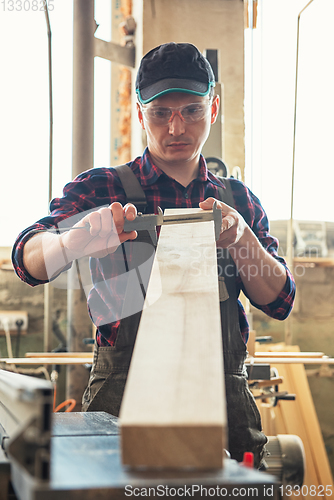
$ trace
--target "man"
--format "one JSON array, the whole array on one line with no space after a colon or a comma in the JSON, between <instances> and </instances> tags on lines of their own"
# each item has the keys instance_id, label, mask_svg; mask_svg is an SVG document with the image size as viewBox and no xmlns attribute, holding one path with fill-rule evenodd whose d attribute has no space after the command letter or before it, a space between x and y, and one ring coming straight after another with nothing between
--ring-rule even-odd
<instances>
[{"instance_id":1,"label":"man","mask_svg":"<svg viewBox=\"0 0 334 500\"><path fill-rule=\"evenodd\" d=\"M222 331L229 433L229 450L232 457L242 461L243 451L253 451L256 465L260 464L266 439L261 430L260 416L247 385L244 363L248 333L247 319L238 297L241 288L255 306L277 319L285 319L291 310L295 291L295 285L283 259L277 256L277 241L268 234L268 222L260 202L243 183L233 179L223 182L208 171L201 150L218 113L219 97L214 95L214 75L208 62L193 45L169 43L155 48L142 58L136 81L138 119L147 136L147 148L143 155L121 168L96 168L83 173L65 187L63 197L51 201L51 214L20 233L13 250L13 261L18 276L32 286L48 281L70 266L74 260L87 255L92 257L90 263L93 286L88 297L89 312L97 328L95 354L91 377L83 398L83 411L103 410L118 415L140 317L143 299L130 281L129 275L139 264L150 261L152 250L136 259L142 249L152 248L153 243L148 232L124 231L124 220L133 220L136 216L135 199L141 198L140 210L156 214L159 205L163 210L170 207L199 207L205 210L211 209L216 198L224 216L217 246L221 300ZM54 231L49 228L74 225L79 230ZM142 289L146 287L145 278L140 284Z\"/></svg>"}]
</instances>

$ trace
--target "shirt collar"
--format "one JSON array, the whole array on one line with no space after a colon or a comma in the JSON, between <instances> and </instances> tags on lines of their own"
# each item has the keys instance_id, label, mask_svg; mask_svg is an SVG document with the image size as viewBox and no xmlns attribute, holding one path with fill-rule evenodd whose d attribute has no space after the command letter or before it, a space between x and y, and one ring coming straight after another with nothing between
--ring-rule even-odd
<instances>
[{"instance_id":1,"label":"shirt collar","mask_svg":"<svg viewBox=\"0 0 334 500\"><path fill-rule=\"evenodd\" d=\"M163 173L158 167L154 165L151 159L148 148L146 147L142 156L140 160L139 169L140 169L141 183L143 185L150 185L154 184Z\"/></svg>"}]
</instances>

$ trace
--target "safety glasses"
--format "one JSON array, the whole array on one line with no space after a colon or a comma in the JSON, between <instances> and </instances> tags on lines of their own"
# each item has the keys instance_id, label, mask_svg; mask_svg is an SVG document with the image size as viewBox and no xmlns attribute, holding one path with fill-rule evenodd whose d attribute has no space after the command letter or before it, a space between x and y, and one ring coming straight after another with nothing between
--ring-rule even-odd
<instances>
[{"instance_id":1,"label":"safety glasses","mask_svg":"<svg viewBox=\"0 0 334 500\"><path fill-rule=\"evenodd\" d=\"M204 103L200 102L191 103L178 107L148 106L140 105L145 119L150 123L157 125L164 126L171 122L176 114L186 123L194 123L200 121L209 114L212 102L208 101Z\"/></svg>"}]
</instances>

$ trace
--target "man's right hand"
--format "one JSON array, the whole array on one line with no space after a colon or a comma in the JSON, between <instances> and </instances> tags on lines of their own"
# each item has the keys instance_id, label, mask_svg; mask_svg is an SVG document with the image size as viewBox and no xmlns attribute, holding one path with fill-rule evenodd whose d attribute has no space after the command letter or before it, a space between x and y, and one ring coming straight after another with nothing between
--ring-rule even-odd
<instances>
[{"instance_id":1,"label":"man's right hand","mask_svg":"<svg viewBox=\"0 0 334 500\"><path fill-rule=\"evenodd\" d=\"M66 252L68 260L73 260L85 256L89 256L101 258L115 251L120 244L127 240L134 240L137 236L137 231L127 232L123 232L125 218L131 221L135 219L137 212L136 207L131 204L127 204L123 207L119 202L114 202L108 207L104 207L88 214L73 227L82 227L82 230L68 231L64 233L60 236L61 244Z\"/></svg>"},{"instance_id":2,"label":"man's right hand","mask_svg":"<svg viewBox=\"0 0 334 500\"><path fill-rule=\"evenodd\" d=\"M120 244L127 240L134 240L137 236L136 230L128 233L123 232L125 218L133 221L137 214L136 207L130 203L123 207L120 203L114 202L108 207L101 208L84 216L74 227L82 227L82 230L69 230L59 235L55 234L54 230L37 233L26 242L24 247L23 258L24 267L32 277L38 280L49 280L60 273L70 262L81 257L89 256L102 258L115 251Z\"/></svg>"}]
</instances>

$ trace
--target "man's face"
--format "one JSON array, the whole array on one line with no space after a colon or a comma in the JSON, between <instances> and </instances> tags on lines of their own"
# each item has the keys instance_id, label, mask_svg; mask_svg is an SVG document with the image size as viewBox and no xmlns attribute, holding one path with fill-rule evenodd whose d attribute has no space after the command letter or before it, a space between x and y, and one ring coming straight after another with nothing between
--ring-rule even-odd
<instances>
[{"instance_id":1,"label":"man's face","mask_svg":"<svg viewBox=\"0 0 334 500\"><path fill-rule=\"evenodd\" d=\"M170 121L165 125L158 125L152 122L141 110L138 104L138 116L143 129L146 131L148 147L153 160L160 166L166 164L184 163L198 161L203 146L209 134L211 124L215 121L218 112L219 102L217 96L213 101L211 105L208 97L204 97L183 93L170 93L155 99L144 107L146 108L161 107L178 107L187 105L193 103L200 103L208 107L207 111L202 119L196 122L186 123L178 113L174 113Z\"/></svg>"}]
</instances>

